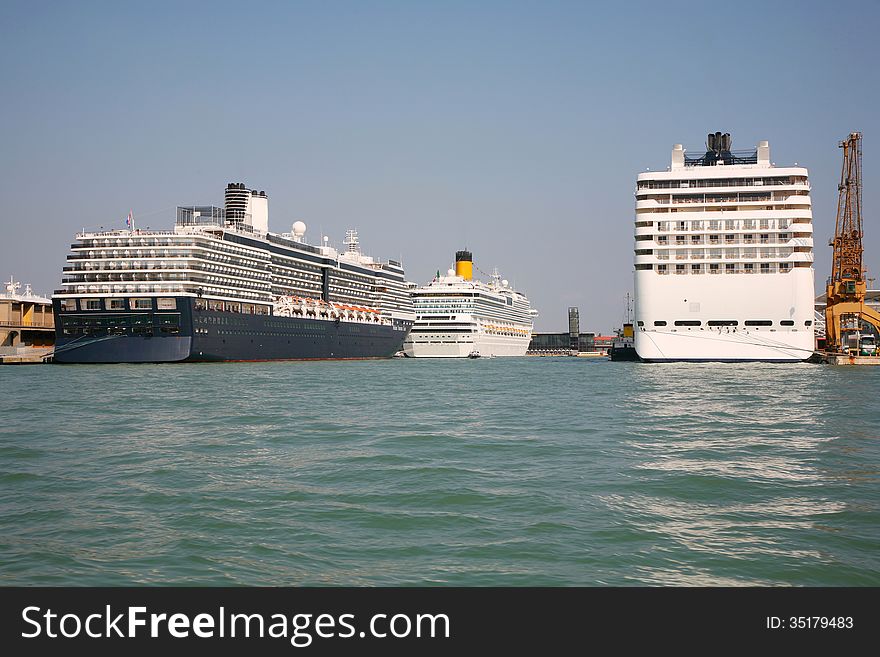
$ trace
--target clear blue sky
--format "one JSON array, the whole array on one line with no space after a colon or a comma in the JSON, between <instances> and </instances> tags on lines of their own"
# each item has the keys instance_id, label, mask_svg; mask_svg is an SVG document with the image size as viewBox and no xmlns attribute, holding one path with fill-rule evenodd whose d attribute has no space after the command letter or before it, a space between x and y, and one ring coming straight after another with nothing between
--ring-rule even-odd
<instances>
[{"instance_id":1,"label":"clear blue sky","mask_svg":"<svg viewBox=\"0 0 880 657\"><path fill-rule=\"evenodd\" d=\"M624 295L632 289L634 177L647 168L666 168L673 142L699 150L708 131L732 132L735 148L749 148L768 138L775 163L808 166L813 186L817 287L828 274L840 163L838 141L854 130L863 130L867 261L872 274L880 274L880 199L876 190L880 157L880 2L593 3L581 2L12 2L4 0L0 33L2 233L0 237L0 271L47 292L57 287L71 237L81 227L121 227L130 208L142 226L171 227L176 204L221 204L225 183L238 180L270 194L270 227L280 233L297 219L307 222L313 243L323 230L339 245L347 227L358 228L365 251L380 257L402 257L410 279L422 283L450 265L455 250L467 244L484 272L495 266L525 291L541 313L538 330L564 330L568 305L580 306L583 329L607 332L622 321Z\"/></svg>"}]
</instances>

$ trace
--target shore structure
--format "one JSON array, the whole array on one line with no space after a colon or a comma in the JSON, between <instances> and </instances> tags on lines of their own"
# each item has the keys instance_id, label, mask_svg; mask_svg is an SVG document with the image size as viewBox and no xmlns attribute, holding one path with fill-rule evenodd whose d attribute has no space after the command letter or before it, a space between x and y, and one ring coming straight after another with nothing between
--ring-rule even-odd
<instances>
[{"instance_id":1,"label":"shore structure","mask_svg":"<svg viewBox=\"0 0 880 657\"><path fill-rule=\"evenodd\" d=\"M30 285L25 285L24 293L18 293L22 286L11 277L0 294L0 363L9 364L41 363L52 350L54 342L54 322L51 299L33 293Z\"/></svg>"}]
</instances>

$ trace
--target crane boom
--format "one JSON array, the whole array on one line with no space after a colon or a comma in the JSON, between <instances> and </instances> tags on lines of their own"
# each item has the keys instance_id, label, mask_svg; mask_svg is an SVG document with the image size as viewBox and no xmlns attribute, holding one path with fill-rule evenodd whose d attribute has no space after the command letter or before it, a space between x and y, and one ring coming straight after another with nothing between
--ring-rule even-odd
<instances>
[{"instance_id":1,"label":"crane boom","mask_svg":"<svg viewBox=\"0 0 880 657\"><path fill-rule=\"evenodd\" d=\"M849 318L870 323L880 331L880 315L865 303L867 288L863 263L862 183L861 172L862 153L861 144L862 134L855 131L839 144L844 153L841 175L835 233L831 243L833 248L832 271L826 288L826 348L830 353L843 351L843 324Z\"/></svg>"}]
</instances>

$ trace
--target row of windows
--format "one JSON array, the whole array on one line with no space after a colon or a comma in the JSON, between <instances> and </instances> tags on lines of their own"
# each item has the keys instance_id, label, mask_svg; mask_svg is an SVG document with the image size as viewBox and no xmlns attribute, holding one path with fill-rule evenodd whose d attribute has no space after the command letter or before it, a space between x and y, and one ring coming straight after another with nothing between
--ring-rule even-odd
<instances>
[{"instance_id":1,"label":"row of windows","mask_svg":"<svg viewBox=\"0 0 880 657\"><path fill-rule=\"evenodd\" d=\"M784 233L772 234L767 233L765 234L759 234L757 238L752 234L725 234L723 241L727 244L733 244L740 243L749 244L754 243L763 244L777 242L788 242L791 233ZM716 234L710 234L708 235L690 235L690 243L695 244L700 244L704 243L704 237L709 244L720 244L722 235ZM685 245L687 242L687 236L683 235L675 235L675 245ZM658 243L665 245L669 243L669 236L665 235L657 235L656 239ZM648 235L641 235L636 238L639 241L651 240L654 236Z\"/></svg>"},{"instance_id":2,"label":"row of windows","mask_svg":"<svg viewBox=\"0 0 880 657\"><path fill-rule=\"evenodd\" d=\"M798 210L811 211L811 206L807 203L789 203L779 202L773 205L751 206L717 206L695 207L686 208L684 207L660 207L636 208L636 214L640 215L656 213L702 213L719 212L723 213L740 212L769 211Z\"/></svg>"},{"instance_id":3,"label":"row of windows","mask_svg":"<svg viewBox=\"0 0 880 657\"><path fill-rule=\"evenodd\" d=\"M195 309L199 311L209 310L213 311L230 312L246 314L269 315L269 307L261 304L255 304L205 299L195 299Z\"/></svg>"},{"instance_id":4,"label":"row of windows","mask_svg":"<svg viewBox=\"0 0 880 657\"><path fill-rule=\"evenodd\" d=\"M97 311L106 310L116 311L129 310L153 310L153 302L152 298L128 298L112 297L114 298L61 299L61 310L69 312L79 310ZM176 310L176 298L157 298L156 303L157 310Z\"/></svg>"},{"instance_id":5,"label":"row of windows","mask_svg":"<svg viewBox=\"0 0 880 657\"><path fill-rule=\"evenodd\" d=\"M657 273L664 274L673 273L677 275L710 273L718 274L722 272L727 273L763 273L788 272L793 268L791 263L786 262L774 263L761 262L763 263L724 263L723 269L720 263L698 264L693 264L689 266L682 264L677 264L674 269L669 269L666 264L650 265L636 265L637 270L656 268Z\"/></svg>"},{"instance_id":6,"label":"row of windows","mask_svg":"<svg viewBox=\"0 0 880 657\"><path fill-rule=\"evenodd\" d=\"M708 320L705 325L711 327L720 327L739 326L739 320ZM765 327L774 325L773 320L744 320L743 325L749 327ZM679 327L698 327L703 325L701 320L674 320L674 326ZM795 326L795 320L780 320L778 325L788 327ZM667 320L655 320L652 324L656 327L664 327L668 325ZM808 327L812 326L812 320L804 320L804 326ZM639 327L644 327L644 322L639 320L637 323Z\"/></svg>"},{"instance_id":7,"label":"row of windows","mask_svg":"<svg viewBox=\"0 0 880 657\"><path fill-rule=\"evenodd\" d=\"M702 193L672 194L667 193L659 194L652 194L643 192L636 195L637 201L654 201L660 204L705 203L749 202L784 201L797 196L809 196L809 190L785 190L787 191L773 193L767 192L760 193L748 192L719 193L709 194Z\"/></svg>"},{"instance_id":8,"label":"row of windows","mask_svg":"<svg viewBox=\"0 0 880 657\"><path fill-rule=\"evenodd\" d=\"M658 231L682 231L749 230L786 230L790 228L792 223L811 223L807 218L802 221L786 219L745 219L739 220L735 219L715 220L671 221L662 221L656 222ZM651 225L655 222L638 222Z\"/></svg>"},{"instance_id":9,"label":"row of windows","mask_svg":"<svg viewBox=\"0 0 880 657\"><path fill-rule=\"evenodd\" d=\"M754 248L747 248L710 249L706 250L702 249L665 250L635 249L635 256L647 256L654 255L661 260L713 259L718 260L722 259L733 260L741 259L745 260L758 258L765 259L786 259L796 252L809 252L809 247L799 248L763 248L759 250Z\"/></svg>"},{"instance_id":10,"label":"row of windows","mask_svg":"<svg viewBox=\"0 0 880 657\"><path fill-rule=\"evenodd\" d=\"M776 176L778 177L748 178L729 178L725 179L715 178L684 180L647 180L638 182L638 189L696 188L741 186L745 187L767 185L783 185L806 184L807 180L806 176Z\"/></svg>"}]
</instances>

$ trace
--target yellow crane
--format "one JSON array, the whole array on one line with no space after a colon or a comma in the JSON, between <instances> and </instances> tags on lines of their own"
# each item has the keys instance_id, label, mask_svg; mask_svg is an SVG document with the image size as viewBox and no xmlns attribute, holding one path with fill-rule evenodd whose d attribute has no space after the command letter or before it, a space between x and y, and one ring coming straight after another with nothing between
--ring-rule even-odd
<instances>
[{"instance_id":1,"label":"yellow crane","mask_svg":"<svg viewBox=\"0 0 880 657\"><path fill-rule=\"evenodd\" d=\"M832 271L826 288L826 351L830 353L842 353L845 345L844 327L854 325L857 331L860 322L867 322L880 331L880 314L865 304L867 285L863 263L862 183L861 176L862 151L861 146L862 133L854 132L839 144L844 153L840 184L837 216L834 236L830 244L833 248Z\"/></svg>"}]
</instances>

